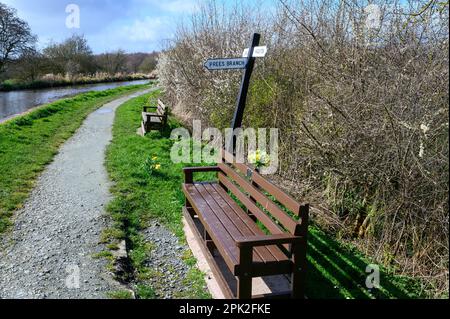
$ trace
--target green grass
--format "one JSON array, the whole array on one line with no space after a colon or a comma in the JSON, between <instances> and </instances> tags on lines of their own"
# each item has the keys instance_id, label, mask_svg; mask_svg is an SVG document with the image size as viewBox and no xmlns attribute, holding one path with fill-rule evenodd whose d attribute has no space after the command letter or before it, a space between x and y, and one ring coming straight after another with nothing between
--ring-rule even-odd
<instances>
[{"instance_id":1,"label":"green grass","mask_svg":"<svg viewBox=\"0 0 450 319\"><path fill-rule=\"evenodd\" d=\"M126 102L117 111L113 132L114 138L107 152L107 165L109 173L115 184L112 190L115 197L108 208L115 222L114 228L107 231L105 237L114 237L127 240L133 251L131 255L132 262L137 271L139 285L136 293L138 297L154 297L154 290L144 283L147 276L161 276L142 266L149 249L139 233L149 221L155 218L161 221L172 231L183 240L184 236L181 219L181 210L184 203L184 197L181 189L183 164L173 164L170 159L170 150L173 143L168 137L171 130L179 125L174 119L170 119L170 127L164 133L154 132L143 138L136 134L136 129L139 124L141 105L146 101L147 95ZM360 299L379 298L412 298L425 297L418 282L410 278L393 275L385 269L381 268L380 288L370 290L365 287L367 265L372 262L351 246L341 244L328 236L312 224L309 231L307 293L308 298L331 298L335 299L356 298ZM191 287L191 291L181 297L203 298L209 296L204 289L203 275L195 267L195 259L187 251L183 259L192 270L182 284ZM161 170L148 175L144 163L148 162L148 157L158 156L157 162L161 163ZM206 177L206 174L200 174L199 178Z\"/></svg>"},{"instance_id":2,"label":"green grass","mask_svg":"<svg viewBox=\"0 0 450 319\"><path fill-rule=\"evenodd\" d=\"M126 290L118 290L116 291L110 292L107 294L109 298L114 299L133 299L133 296L131 292Z\"/></svg>"},{"instance_id":3,"label":"green grass","mask_svg":"<svg viewBox=\"0 0 450 319\"><path fill-rule=\"evenodd\" d=\"M147 226L149 221L156 218L162 222L183 241L184 234L182 229L181 214L181 209L184 199L180 189L182 178L181 173L183 164L173 164L170 159L170 149L173 143L168 137L171 129L179 125L173 119L169 119L169 127L164 133L154 132L143 138L135 134L140 122L141 107L147 100L149 95L145 95L129 101L117 108L115 122L113 128L113 139L107 150L107 169L114 184L111 190L114 196L108 208L114 222L113 228L105 230L103 237L112 240L125 239L130 252L129 256L136 273L136 294L138 298L154 298L153 287L149 286L147 278L161 275L145 267L144 262L153 247L143 240L140 231ZM182 285L190 288L184 293L175 297L179 298L210 298L209 294L204 288L205 284L202 273L195 266L195 261L191 255L184 259L190 270ZM144 163L150 163L148 159L155 155L159 158L155 161L161 165L161 169L155 171L150 175Z\"/></svg>"},{"instance_id":4,"label":"green grass","mask_svg":"<svg viewBox=\"0 0 450 319\"><path fill-rule=\"evenodd\" d=\"M36 179L39 174L58 152L58 147L77 130L87 115L107 102L142 88L145 86L127 86L99 92L89 92L71 98L60 100L37 109L27 114L6 122L0 125L0 233L4 232L11 223L11 217L14 211L20 208L28 196L30 191L33 187Z\"/></svg>"},{"instance_id":5,"label":"green grass","mask_svg":"<svg viewBox=\"0 0 450 319\"><path fill-rule=\"evenodd\" d=\"M418 280L413 278L395 275L389 270L380 265L380 288L368 290L365 285L367 275L366 270L367 265L371 264L370 259L362 254L355 248L348 245L344 245L329 237L315 226L311 226L308 239L308 263L309 261L307 288L307 295L311 298L329 298L340 299L344 298L369 299L393 299L427 298L425 291Z\"/></svg>"}]
</instances>

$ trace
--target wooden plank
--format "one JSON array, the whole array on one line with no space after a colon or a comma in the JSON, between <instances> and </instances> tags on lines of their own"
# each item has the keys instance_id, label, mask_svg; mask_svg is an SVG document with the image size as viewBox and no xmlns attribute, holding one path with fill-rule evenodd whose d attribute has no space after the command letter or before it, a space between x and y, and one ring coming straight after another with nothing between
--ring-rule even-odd
<instances>
[{"instance_id":1,"label":"wooden plank","mask_svg":"<svg viewBox=\"0 0 450 319\"><path fill-rule=\"evenodd\" d=\"M223 275L216 263L213 256L208 249L204 244L202 240L198 229L191 215L188 211L189 208L183 207L183 214L196 239L199 243L199 245L212 272L217 281L220 288L226 299L231 299L235 297Z\"/></svg>"},{"instance_id":2,"label":"wooden plank","mask_svg":"<svg viewBox=\"0 0 450 319\"><path fill-rule=\"evenodd\" d=\"M211 196L214 200L219 208L222 209L225 214L224 220L228 219L235 226L239 232L241 236L247 236L264 235L256 226L254 223L243 210L239 208L244 215L249 219L244 221L244 220L240 218L239 214L231 207L228 204L222 197L214 188L211 184L204 184L203 186L206 190ZM261 258L263 262L277 261L277 258L265 247L259 247L254 250ZM251 223L256 227L251 227L250 224ZM214 211L217 211L212 207ZM235 237L232 238L236 239Z\"/></svg>"},{"instance_id":3,"label":"wooden plank","mask_svg":"<svg viewBox=\"0 0 450 319\"><path fill-rule=\"evenodd\" d=\"M210 207L212 212L217 216L217 218L233 239L233 242L223 242L222 244L226 244L235 246L235 239L244 236L251 236L252 232L241 222L240 224L238 220L231 220L227 214L217 203L208 191L206 190L205 185L199 184L194 184L196 188ZM273 260L273 256L266 250L258 249L259 250L254 249L253 252L253 260L256 262L264 262L266 257L267 261Z\"/></svg>"},{"instance_id":4,"label":"wooden plank","mask_svg":"<svg viewBox=\"0 0 450 319\"><path fill-rule=\"evenodd\" d=\"M217 184L213 184L209 187L213 187L215 190L225 203L229 205L229 207L233 209L236 215L236 217L240 219L251 231L253 235L264 235L263 231L262 231L250 217L247 213L243 211L231 197L226 193L224 189ZM271 253L275 260L279 261L283 260L287 260L287 256L276 246L271 245L266 247L270 253Z\"/></svg>"},{"instance_id":5,"label":"wooden plank","mask_svg":"<svg viewBox=\"0 0 450 319\"><path fill-rule=\"evenodd\" d=\"M225 174L229 177L235 181L247 192L258 202L266 209L278 220L279 220L290 233L295 234L300 225L284 212L274 203L258 190L249 182L242 177L228 165L223 163L217 164Z\"/></svg>"},{"instance_id":6,"label":"wooden plank","mask_svg":"<svg viewBox=\"0 0 450 319\"><path fill-rule=\"evenodd\" d=\"M295 214L297 214L299 210L301 205L296 201L279 188L263 177L259 173L254 170L252 170L251 180L255 183L260 187L276 198L280 203ZM244 164L235 163L236 168L244 174L246 174L249 167Z\"/></svg>"},{"instance_id":7,"label":"wooden plank","mask_svg":"<svg viewBox=\"0 0 450 319\"><path fill-rule=\"evenodd\" d=\"M218 176L221 183L237 197L239 201L243 203L256 217L257 219L261 221L266 228L273 234L281 234L285 232L265 213L250 200L244 193L223 174L219 172Z\"/></svg>"},{"instance_id":8,"label":"wooden plank","mask_svg":"<svg viewBox=\"0 0 450 319\"><path fill-rule=\"evenodd\" d=\"M166 109L166 105L159 99L158 100L158 106L165 110Z\"/></svg>"},{"instance_id":9,"label":"wooden plank","mask_svg":"<svg viewBox=\"0 0 450 319\"><path fill-rule=\"evenodd\" d=\"M276 245L288 243L293 245L298 244L305 238L299 236L295 236L287 233L284 234L268 235L256 235L252 237L242 237L241 239L237 239L237 243L236 243L238 247L245 247L247 246L254 247L270 245Z\"/></svg>"},{"instance_id":10,"label":"wooden plank","mask_svg":"<svg viewBox=\"0 0 450 319\"><path fill-rule=\"evenodd\" d=\"M161 118L153 116L150 117L152 123L159 123L163 122L161 120Z\"/></svg>"},{"instance_id":11,"label":"wooden plank","mask_svg":"<svg viewBox=\"0 0 450 319\"><path fill-rule=\"evenodd\" d=\"M254 169L243 163L237 163L235 157L224 149L222 153L224 159L227 159L227 161L238 169L242 174L246 175L249 170L252 172L251 180L257 184L260 187L275 197L278 201L295 214L299 212L301 204L300 204L290 196L278 187L263 177L256 171Z\"/></svg>"},{"instance_id":12,"label":"wooden plank","mask_svg":"<svg viewBox=\"0 0 450 319\"><path fill-rule=\"evenodd\" d=\"M235 274L236 266L238 263L237 257L238 253L238 248L234 245L222 245L223 242L234 242L234 241L203 199L195 188L193 184L183 184L183 191L196 212L200 220L212 238L230 270Z\"/></svg>"}]
</instances>

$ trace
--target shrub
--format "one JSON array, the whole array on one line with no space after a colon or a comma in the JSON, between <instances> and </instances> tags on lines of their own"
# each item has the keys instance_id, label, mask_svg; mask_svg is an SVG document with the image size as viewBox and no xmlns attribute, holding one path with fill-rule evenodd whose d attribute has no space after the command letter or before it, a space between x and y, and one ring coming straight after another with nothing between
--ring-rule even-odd
<instances>
[{"instance_id":1,"label":"shrub","mask_svg":"<svg viewBox=\"0 0 450 319\"><path fill-rule=\"evenodd\" d=\"M203 62L210 57L240 56L254 30L262 33L262 43L269 47L268 56L257 60L243 124L248 127L276 127L280 129L280 169L277 178L294 196L312 203L315 221L327 230L355 242L376 260L390 264L401 271L429 279L438 291L448 291L448 192L449 165L448 132L449 103L448 90L448 3L423 1L393 2L381 0L371 3L379 8L381 26L368 27L367 3L363 1L343 2L324 0L313 2L301 1L281 1L272 18L247 5L220 8L216 1L210 1L193 15L188 25L180 25L174 42L159 57L158 72L167 99L175 106L174 113L185 119L201 119L204 126L228 127L232 117L240 78L239 71L210 72L203 69Z\"/></svg>"}]
</instances>

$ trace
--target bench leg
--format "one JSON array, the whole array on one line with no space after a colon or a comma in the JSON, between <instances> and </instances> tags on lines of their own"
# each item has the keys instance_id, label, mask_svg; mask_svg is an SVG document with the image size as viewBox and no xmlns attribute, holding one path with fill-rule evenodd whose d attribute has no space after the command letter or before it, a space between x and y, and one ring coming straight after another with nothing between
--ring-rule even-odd
<instances>
[{"instance_id":1,"label":"bench leg","mask_svg":"<svg viewBox=\"0 0 450 319\"><path fill-rule=\"evenodd\" d=\"M144 137L146 133L145 124L143 121L141 121L141 126L142 134Z\"/></svg>"},{"instance_id":2,"label":"bench leg","mask_svg":"<svg viewBox=\"0 0 450 319\"><path fill-rule=\"evenodd\" d=\"M248 276L241 276L237 277L237 298L240 299L251 299L252 295L252 277Z\"/></svg>"},{"instance_id":3,"label":"bench leg","mask_svg":"<svg viewBox=\"0 0 450 319\"><path fill-rule=\"evenodd\" d=\"M250 273L251 269L253 249L252 247L239 247L239 264L241 269L237 278L237 299L251 299L252 295L252 277Z\"/></svg>"},{"instance_id":4,"label":"bench leg","mask_svg":"<svg viewBox=\"0 0 450 319\"><path fill-rule=\"evenodd\" d=\"M302 243L292 246L294 268L291 277L291 297L297 299L302 299L305 297L306 271L306 241L302 242Z\"/></svg>"},{"instance_id":5,"label":"bench leg","mask_svg":"<svg viewBox=\"0 0 450 319\"><path fill-rule=\"evenodd\" d=\"M207 232L208 231L204 230L204 238L203 238L206 244L206 246L210 252L213 257L214 257L214 254L216 247L210 236Z\"/></svg>"}]
</instances>

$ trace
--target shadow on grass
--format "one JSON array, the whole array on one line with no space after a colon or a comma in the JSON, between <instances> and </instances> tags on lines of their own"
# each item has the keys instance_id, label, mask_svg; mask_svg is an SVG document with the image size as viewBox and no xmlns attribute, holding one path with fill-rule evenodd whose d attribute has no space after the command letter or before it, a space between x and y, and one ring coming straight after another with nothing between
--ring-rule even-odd
<instances>
[{"instance_id":1,"label":"shadow on grass","mask_svg":"<svg viewBox=\"0 0 450 319\"><path fill-rule=\"evenodd\" d=\"M391 275L380 269L380 289L369 289L365 286L366 279L369 274L365 272L367 267L370 263L363 258L359 253L348 249L326 235L315 227L311 227L308 240L308 258L309 266L308 271L307 294L310 298L356 298L360 299L375 298L385 299L386 298L395 298L404 299L413 297L410 292L406 291L404 285L405 278Z\"/></svg>"}]
</instances>

